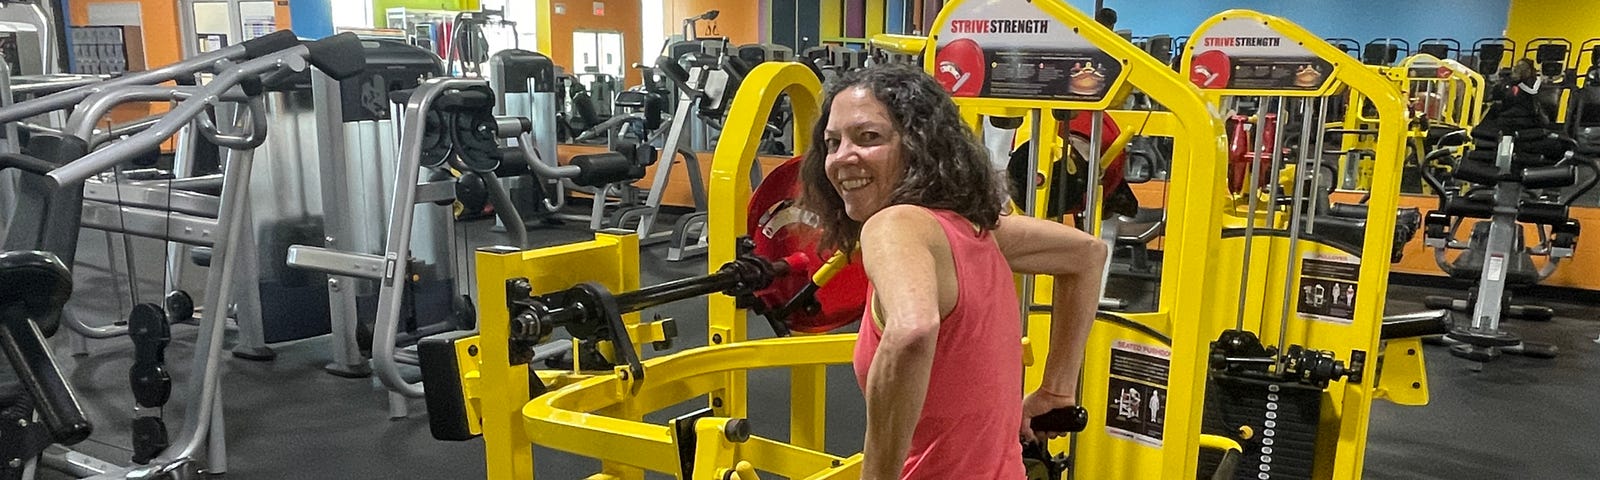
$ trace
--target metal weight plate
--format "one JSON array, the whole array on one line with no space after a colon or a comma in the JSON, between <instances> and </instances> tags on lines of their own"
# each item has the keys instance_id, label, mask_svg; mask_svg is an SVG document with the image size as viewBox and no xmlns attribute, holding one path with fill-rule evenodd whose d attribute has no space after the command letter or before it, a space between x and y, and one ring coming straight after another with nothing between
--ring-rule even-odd
<instances>
[{"instance_id":1,"label":"metal weight plate","mask_svg":"<svg viewBox=\"0 0 1600 480\"><path fill-rule=\"evenodd\" d=\"M421 167L434 168L442 166L450 156L452 147L449 135L446 130L447 125L439 112L430 110L426 114L424 134L421 144L420 163Z\"/></svg>"},{"instance_id":2,"label":"metal weight plate","mask_svg":"<svg viewBox=\"0 0 1600 480\"><path fill-rule=\"evenodd\" d=\"M828 258L818 254L816 246L820 238L815 216L798 205L801 188L799 176L801 157L796 157L781 165L766 176L752 195L748 213L748 232L755 244L755 253L765 259L801 259L788 274L775 280L768 288L755 293L764 303L774 307L784 305L809 283L811 277ZM787 319L790 330L807 333L822 333L847 325L860 319L865 308L867 280L864 269L859 262L852 262L817 291L816 297L821 309L793 313Z\"/></svg>"}]
</instances>

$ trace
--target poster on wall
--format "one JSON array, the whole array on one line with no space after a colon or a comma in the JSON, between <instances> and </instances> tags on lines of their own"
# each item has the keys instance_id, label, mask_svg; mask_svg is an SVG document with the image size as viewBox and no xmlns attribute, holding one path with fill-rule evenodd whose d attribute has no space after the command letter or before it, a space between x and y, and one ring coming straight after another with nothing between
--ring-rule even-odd
<instances>
[{"instance_id":1,"label":"poster on wall","mask_svg":"<svg viewBox=\"0 0 1600 480\"><path fill-rule=\"evenodd\" d=\"M952 11L938 33L934 76L953 96L1097 102L1103 100L1122 72L1122 63L1090 43L1071 28L1024 0L964 1Z\"/></svg>"},{"instance_id":2,"label":"poster on wall","mask_svg":"<svg viewBox=\"0 0 1600 480\"><path fill-rule=\"evenodd\" d=\"M1191 82L1204 89L1295 90L1311 91L1320 90L1332 72L1332 65L1295 41L1272 29L1258 18L1231 18L1220 21L1189 42L1193 47L1190 71Z\"/></svg>"}]
</instances>

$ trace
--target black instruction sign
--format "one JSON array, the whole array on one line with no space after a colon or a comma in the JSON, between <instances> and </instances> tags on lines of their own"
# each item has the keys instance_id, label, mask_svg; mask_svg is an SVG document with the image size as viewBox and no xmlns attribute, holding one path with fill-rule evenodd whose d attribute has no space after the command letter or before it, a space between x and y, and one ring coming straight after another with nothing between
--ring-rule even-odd
<instances>
[{"instance_id":1,"label":"black instruction sign","mask_svg":"<svg viewBox=\"0 0 1600 480\"><path fill-rule=\"evenodd\" d=\"M1141 344L1119 340L1112 345L1106 423L1106 430L1110 435L1131 440L1157 448L1161 447L1168 396L1167 385L1170 369L1171 350L1167 348Z\"/></svg>"},{"instance_id":2,"label":"black instruction sign","mask_svg":"<svg viewBox=\"0 0 1600 480\"><path fill-rule=\"evenodd\" d=\"M1309 254L1302 259L1297 312L1302 316L1317 320L1343 324L1349 324L1353 322L1360 267L1359 259L1343 256Z\"/></svg>"}]
</instances>

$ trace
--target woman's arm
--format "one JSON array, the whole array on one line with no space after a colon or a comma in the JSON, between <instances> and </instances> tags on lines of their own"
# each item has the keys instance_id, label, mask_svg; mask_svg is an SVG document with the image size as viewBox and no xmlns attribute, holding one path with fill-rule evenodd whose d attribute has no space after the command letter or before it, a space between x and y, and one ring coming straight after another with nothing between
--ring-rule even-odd
<instances>
[{"instance_id":1,"label":"woman's arm","mask_svg":"<svg viewBox=\"0 0 1600 480\"><path fill-rule=\"evenodd\" d=\"M894 479L899 477L927 392L941 318L936 250L941 244L947 257L949 247L936 218L919 208L901 205L889 207L875 214L864 224L861 236L862 260L883 314L883 334L868 373L865 391L867 418L862 479Z\"/></svg>"},{"instance_id":2,"label":"woman's arm","mask_svg":"<svg viewBox=\"0 0 1600 480\"><path fill-rule=\"evenodd\" d=\"M1050 403L1058 407L1076 405L1076 390L1083 361L1085 344L1098 307L1107 250L1105 243L1096 237L1065 224L1019 215L1001 216L995 236L1001 250L1016 273L1045 274L1054 276L1052 322L1042 388L1052 399Z\"/></svg>"}]
</instances>

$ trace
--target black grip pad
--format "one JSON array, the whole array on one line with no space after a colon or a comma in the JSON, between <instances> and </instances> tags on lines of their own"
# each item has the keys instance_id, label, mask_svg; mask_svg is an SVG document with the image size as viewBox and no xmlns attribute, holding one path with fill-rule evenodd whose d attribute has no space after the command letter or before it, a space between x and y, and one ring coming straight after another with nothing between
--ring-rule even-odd
<instances>
[{"instance_id":1,"label":"black grip pad","mask_svg":"<svg viewBox=\"0 0 1600 480\"><path fill-rule=\"evenodd\" d=\"M251 59L300 45L301 41L292 31L285 29L245 41L240 45L245 49L246 57Z\"/></svg>"},{"instance_id":2,"label":"black grip pad","mask_svg":"<svg viewBox=\"0 0 1600 480\"><path fill-rule=\"evenodd\" d=\"M1055 409L1034 417L1030 421L1030 427L1037 432L1058 432L1062 433L1075 432L1081 432L1088 424L1087 411L1079 406Z\"/></svg>"},{"instance_id":3,"label":"black grip pad","mask_svg":"<svg viewBox=\"0 0 1600 480\"><path fill-rule=\"evenodd\" d=\"M529 165L529 160L520 147L501 147L499 151L501 162L494 172L497 177L508 178L528 174L532 171Z\"/></svg>"},{"instance_id":4,"label":"black grip pad","mask_svg":"<svg viewBox=\"0 0 1600 480\"><path fill-rule=\"evenodd\" d=\"M656 62L657 70L670 79L676 84L683 85L689 80L689 74L675 59L666 57L659 57Z\"/></svg>"},{"instance_id":5,"label":"black grip pad","mask_svg":"<svg viewBox=\"0 0 1600 480\"><path fill-rule=\"evenodd\" d=\"M1576 168L1571 165L1561 165L1563 166L1533 167L1523 169L1520 183L1526 188L1535 189L1565 187L1573 185L1576 181Z\"/></svg>"},{"instance_id":6,"label":"black grip pad","mask_svg":"<svg viewBox=\"0 0 1600 480\"><path fill-rule=\"evenodd\" d=\"M55 164L28 155L11 153L0 154L0 170L11 168L15 168L32 174L41 175L46 175L57 166Z\"/></svg>"},{"instance_id":7,"label":"black grip pad","mask_svg":"<svg viewBox=\"0 0 1600 480\"><path fill-rule=\"evenodd\" d=\"M359 37L353 32L346 32L307 44L309 62L335 80L341 80L355 76L366 69L366 59L363 45Z\"/></svg>"},{"instance_id":8,"label":"black grip pad","mask_svg":"<svg viewBox=\"0 0 1600 480\"><path fill-rule=\"evenodd\" d=\"M643 167L637 165L626 155L614 152L574 156L570 163L580 168L580 174L572 179L574 183L588 187L596 187L627 180L636 180L643 177Z\"/></svg>"}]
</instances>

